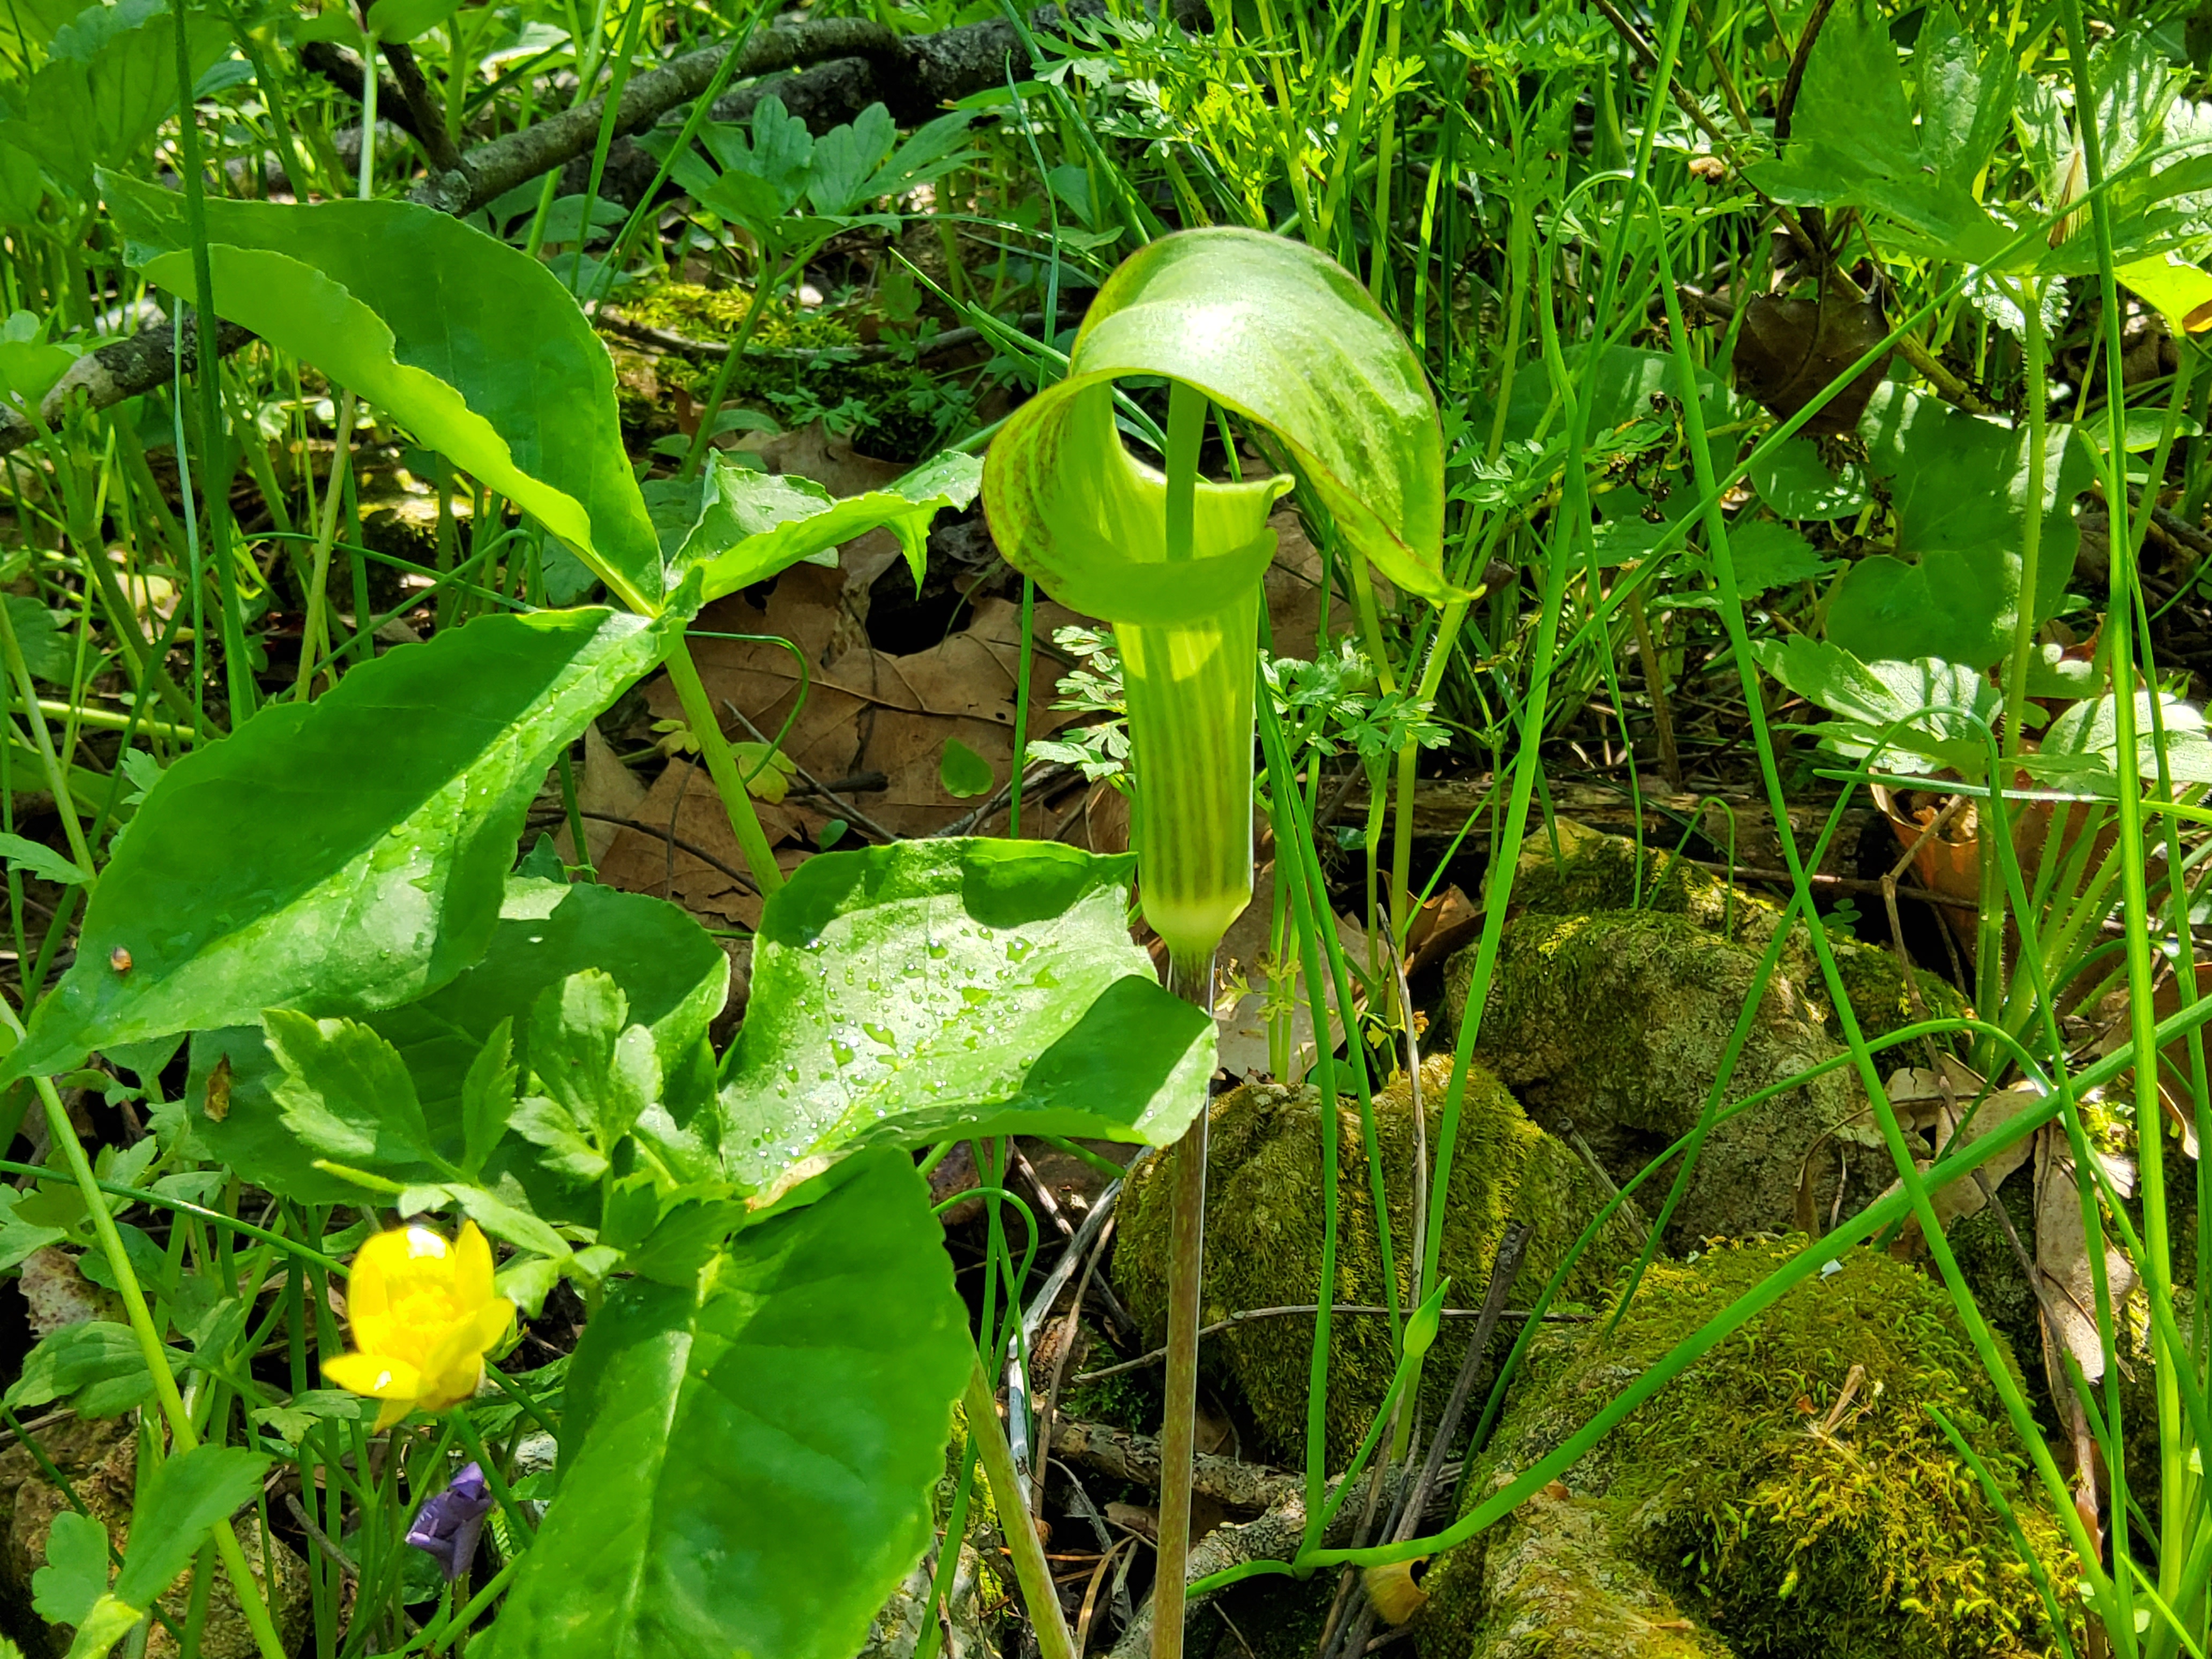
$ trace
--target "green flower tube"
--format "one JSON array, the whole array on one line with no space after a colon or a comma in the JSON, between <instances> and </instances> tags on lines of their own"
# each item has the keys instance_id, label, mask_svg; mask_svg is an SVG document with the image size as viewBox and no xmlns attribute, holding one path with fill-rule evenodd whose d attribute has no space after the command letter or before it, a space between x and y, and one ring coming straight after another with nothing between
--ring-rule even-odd
<instances>
[{"instance_id":1,"label":"green flower tube","mask_svg":"<svg viewBox=\"0 0 2212 1659\"><path fill-rule=\"evenodd\" d=\"M1251 896L1253 687L1261 580L1276 550L1267 515L1293 481L1288 475L1191 485L1188 535L1170 533L1169 477L1127 452L1115 423L1112 382L1127 377L1166 377L1273 434L1328 510L1346 542L1402 588L1441 603L1455 593L1441 574L1443 483L1441 430L1425 379L1406 343L1351 275L1305 245L1255 231L1217 228L1164 237L1130 257L1103 285L1075 340L1066 378L1024 405L1000 430L986 457L982 498L996 542L1008 560L1065 605L1113 623L1122 657L1137 787L1136 835L1142 908L1181 972L1198 972Z\"/></svg>"}]
</instances>

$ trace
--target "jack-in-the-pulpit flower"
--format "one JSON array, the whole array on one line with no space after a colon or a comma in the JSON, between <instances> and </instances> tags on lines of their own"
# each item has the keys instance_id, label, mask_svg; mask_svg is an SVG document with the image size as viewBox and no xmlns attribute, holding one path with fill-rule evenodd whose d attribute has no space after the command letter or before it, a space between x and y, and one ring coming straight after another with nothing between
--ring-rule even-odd
<instances>
[{"instance_id":1,"label":"jack-in-the-pulpit flower","mask_svg":"<svg viewBox=\"0 0 2212 1659\"><path fill-rule=\"evenodd\" d=\"M483 1526L494 1502L480 1464L470 1462L458 1473L447 1488L424 1501L404 1541L434 1556L449 1583L466 1576L476 1554Z\"/></svg>"},{"instance_id":2,"label":"jack-in-the-pulpit flower","mask_svg":"<svg viewBox=\"0 0 2212 1659\"><path fill-rule=\"evenodd\" d=\"M352 1334L357 1350L325 1361L325 1376L345 1389L380 1401L378 1431L397 1425L413 1410L440 1411L471 1398L482 1379L484 1353L502 1339L514 1314L514 1304L493 1292L493 1260L489 1243L473 1222L467 1222L453 1243L431 1229L412 1225L380 1233L365 1243L354 1258L348 1292Z\"/></svg>"}]
</instances>

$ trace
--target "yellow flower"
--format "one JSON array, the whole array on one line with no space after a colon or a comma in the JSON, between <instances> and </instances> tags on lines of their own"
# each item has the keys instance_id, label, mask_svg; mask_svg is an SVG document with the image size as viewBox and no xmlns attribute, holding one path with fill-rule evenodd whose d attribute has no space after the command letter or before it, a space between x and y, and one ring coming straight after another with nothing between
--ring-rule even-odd
<instances>
[{"instance_id":1,"label":"yellow flower","mask_svg":"<svg viewBox=\"0 0 2212 1659\"><path fill-rule=\"evenodd\" d=\"M494 1294L492 1252L474 1222L465 1223L456 1243L419 1225L389 1231L369 1239L355 1255L348 1291L353 1337L358 1349L325 1362L325 1376L339 1387L382 1401L375 1427L380 1431L404 1419L412 1409L441 1410L471 1398L482 1379L484 1353L502 1338L514 1313L514 1304Z\"/></svg>"}]
</instances>

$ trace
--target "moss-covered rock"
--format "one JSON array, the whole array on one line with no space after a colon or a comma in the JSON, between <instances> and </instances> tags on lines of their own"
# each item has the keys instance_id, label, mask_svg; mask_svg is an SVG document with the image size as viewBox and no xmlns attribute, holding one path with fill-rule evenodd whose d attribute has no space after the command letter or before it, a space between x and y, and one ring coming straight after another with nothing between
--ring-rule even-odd
<instances>
[{"instance_id":1,"label":"moss-covered rock","mask_svg":"<svg viewBox=\"0 0 2212 1659\"><path fill-rule=\"evenodd\" d=\"M1549 1129L1583 1136L1613 1180L1625 1184L1669 1145L1696 1126L1742 1011L1757 985L1758 954L1676 915L1641 911L1573 915L1522 913L1505 927L1477 1054ZM1713 1127L1667 1236L1669 1248L1686 1250L1705 1238L1784 1231L1794 1224L1809 1153L1829 1138L1875 1142L1872 1131L1850 1127L1864 1099L1848 1069L1833 1069ZM1731 1103L1806 1071L1838 1054L1820 1014L1785 973L1768 977L1725 1097ZM1462 951L1448 976L1449 1010L1455 1025L1462 1016L1473 960ZM1845 1194L1854 1206L1879 1190L1875 1155L1853 1160L1859 1186ZM1834 1165L1824 1158L1811 1164L1814 1200L1824 1207L1833 1195Z\"/></svg>"},{"instance_id":2,"label":"moss-covered rock","mask_svg":"<svg viewBox=\"0 0 2212 1659\"><path fill-rule=\"evenodd\" d=\"M1211 1107L1203 1316L1210 1323L1238 1310L1314 1303L1320 1280L1323 1241L1319 1097L1315 1090L1252 1084L1224 1096ZM1520 1282L1532 1291L1547 1279L1609 1194L1577 1154L1534 1125L1497 1079L1476 1067L1468 1079L1452 1167L1439 1261L1455 1305L1480 1302L1498 1242L1512 1219L1533 1227ZM1312 1327L1306 1319L1274 1318L1235 1328L1207 1340L1206 1362L1248 1400L1270 1454L1293 1463L1303 1457ZM1388 1292L1359 1113L1349 1100L1335 1113L1338 1226L1336 1302L1380 1306ZM1367 1430L1394 1370L1389 1322L1377 1316L1338 1316L1332 1326L1328 1427L1329 1467L1342 1468ZM1170 1203L1166 1158L1133 1175L1121 1199L1114 1282L1133 1314L1156 1333L1164 1330ZM1375 1096L1375 1125L1384 1170L1392 1266L1402 1304L1412 1285L1413 1116L1407 1079ZM1618 1217L1584 1256L1564 1290L1569 1298L1598 1301L1641 1243L1638 1226ZM1448 1326L1423 1374L1424 1403L1431 1421L1442 1406L1465 1345ZM1423 1109L1433 1162L1450 1065L1439 1058L1423 1068Z\"/></svg>"},{"instance_id":3,"label":"moss-covered rock","mask_svg":"<svg viewBox=\"0 0 2212 1659\"><path fill-rule=\"evenodd\" d=\"M1680 918L1697 928L1759 952L1768 946L1783 915L1782 904L1741 888L1662 846L1638 848L1633 841L1562 820L1532 836L1517 866L1511 901L1515 915L1591 915L1611 912L1646 912ZM1911 988L1893 951L1832 933L1828 938L1845 991L1863 1030L1870 1039L1882 1036L1925 1015L1913 1005L1913 989L1928 1014L1956 1015L1966 1006L1954 988L1932 973L1916 969ZM1841 1042L1841 1029L1812 948L1808 923L1796 923L1780 957L1779 967L1833 1038Z\"/></svg>"},{"instance_id":4,"label":"moss-covered rock","mask_svg":"<svg viewBox=\"0 0 2212 1659\"><path fill-rule=\"evenodd\" d=\"M1939 1411L1978 1451L2051 1583L2070 1585L2077 1569L2027 1475L1996 1398L1941 1289L1919 1273L1873 1250L1856 1250L1726 1338L1564 1474L1565 1492L1607 1516L1612 1548L1644 1566L1679 1608L1721 1634L1741 1659L1987 1659L2048 1652L2055 1644L2028 1561L1930 1413ZM1559 1445L1639 1373L1790 1258L1803 1241L1717 1248L1689 1263L1656 1263L1619 1330L1541 1342L1498 1436L1468 1480L1469 1504ZM1467 1659L1496 1613L1498 1566L1541 1498L1489 1534L1447 1555L1432 1571L1425 1659Z\"/></svg>"},{"instance_id":5,"label":"moss-covered rock","mask_svg":"<svg viewBox=\"0 0 2212 1659\"><path fill-rule=\"evenodd\" d=\"M1623 1553L1615 1534L1614 1506L1604 1500L1547 1492L1530 1499L1474 1548L1456 1552L1428 1576L1431 1603L1419 1617L1417 1636L1423 1659L1734 1659L1728 1644L1685 1616L1643 1564Z\"/></svg>"}]
</instances>

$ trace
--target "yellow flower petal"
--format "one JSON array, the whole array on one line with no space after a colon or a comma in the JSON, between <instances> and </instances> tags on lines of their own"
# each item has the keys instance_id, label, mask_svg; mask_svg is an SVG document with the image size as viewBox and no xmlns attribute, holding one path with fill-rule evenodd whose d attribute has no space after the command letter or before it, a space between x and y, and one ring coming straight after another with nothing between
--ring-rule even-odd
<instances>
[{"instance_id":1,"label":"yellow flower petal","mask_svg":"<svg viewBox=\"0 0 2212 1659\"><path fill-rule=\"evenodd\" d=\"M467 1316L451 1327L423 1361L421 1368L426 1378L434 1381L458 1373L481 1357L504 1336L514 1312L514 1304L501 1297ZM472 1374L469 1386L472 1393L476 1378Z\"/></svg>"},{"instance_id":2,"label":"yellow flower petal","mask_svg":"<svg viewBox=\"0 0 2212 1659\"><path fill-rule=\"evenodd\" d=\"M471 1353L457 1361L451 1369L426 1375L423 1396L416 1403L424 1411L441 1411L465 1402L474 1396L483 1378L484 1365L482 1354Z\"/></svg>"},{"instance_id":3,"label":"yellow flower petal","mask_svg":"<svg viewBox=\"0 0 2212 1659\"><path fill-rule=\"evenodd\" d=\"M323 1368L325 1378L348 1391L382 1400L398 1399L410 1401L420 1396L424 1382L421 1370L407 1360L392 1356L350 1352L325 1360Z\"/></svg>"},{"instance_id":4,"label":"yellow flower petal","mask_svg":"<svg viewBox=\"0 0 2212 1659\"><path fill-rule=\"evenodd\" d=\"M491 1249L486 1238L473 1220L465 1222L455 1245L453 1286L456 1298L465 1309L488 1304L493 1299L494 1265Z\"/></svg>"}]
</instances>

